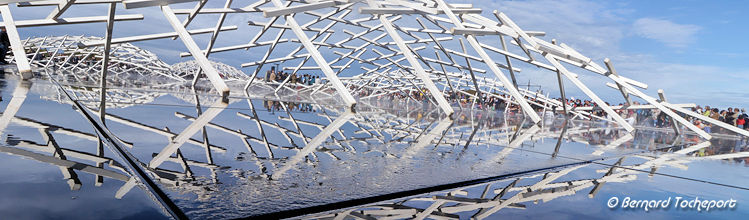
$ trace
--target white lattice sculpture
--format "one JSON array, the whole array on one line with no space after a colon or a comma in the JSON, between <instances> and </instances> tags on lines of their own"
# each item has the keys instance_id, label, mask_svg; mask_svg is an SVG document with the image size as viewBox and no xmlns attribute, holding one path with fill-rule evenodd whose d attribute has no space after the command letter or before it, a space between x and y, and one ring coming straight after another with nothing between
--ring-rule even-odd
<instances>
[{"instance_id":1,"label":"white lattice sculpture","mask_svg":"<svg viewBox=\"0 0 749 220\"><path fill-rule=\"evenodd\" d=\"M213 67L217 70L221 78L227 81L246 81L250 78L244 72L226 64L212 61L209 61ZM201 69L198 63L194 59L189 61L177 63L171 66L172 72L179 77L186 80L193 80L197 73L201 72Z\"/></svg>"},{"instance_id":2,"label":"white lattice sculpture","mask_svg":"<svg viewBox=\"0 0 749 220\"><path fill-rule=\"evenodd\" d=\"M103 66L103 46L85 47L78 47L82 42L101 41L102 37L66 36L48 36L27 39L23 41L24 46L29 52L28 56L31 65L40 68L53 68L59 71L75 72L72 76L78 80L85 81L89 80L94 81L98 80ZM152 78L159 76L175 80L180 80L171 73L171 67L151 52L128 43L113 44L110 50L110 57L108 68L109 76L124 82L128 80L138 80L142 78Z\"/></svg>"},{"instance_id":3,"label":"white lattice sculpture","mask_svg":"<svg viewBox=\"0 0 749 220\"><path fill-rule=\"evenodd\" d=\"M549 77L557 77L561 97L565 98L563 80L568 80L588 97L615 122L628 131L632 132L635 128L616 112L615 108L627 108L633 105L632 96L638 97L648 104L639 107L658 109L673 119L676 133L682 125L707 140L712 136L691 123L676 112L705 121L749 137L748 131L702 116L680 106L668 103L660 90L658 99L641 91L648 85L619 75L609 60L605 59L602 65L565 44L554 40L549 41L542 39L545 33L536 31L525 31L502 12L485 13L471 4L453 4L440 0L302 0L296 1L272 0L242 1L240 7L232 7L233 0L221 1L223 7L213 6L206 0L36 1L10 0L24 7L55 6L46 18L15 21L8 5L0 5L4 22L0 25L7 28L12 50L16 57L28 57L16 28L23 27L99 22L107 22L104 39L81 42L81 47L103 47L103 51L109 51L111 46L122 43L167 38L180 39L189 52L180 53L183 57L192 56L218 93L226 97L230 90L219 72L207 58L210 54L246 49L250 54L263 54L262 58L245 63L240 67L250 68L250 78L244 90L264 75L268 66L281 63L290 66L283 69L294 74L269 84L277 91L285 87L293 75L301 71L315 71L323 73L326 84L315 91L335 91L342 103L353 108L358 102L341 77L378 75L399 69L408 73L406 77L413 89L427 92L431 98L448 116L455 112L443 93L453 81L470 78L475 90L482 93L491 92L480 89L478 79L486 77L496 80L492 86L498 88L534 122L538 123L542 120L528 99L517 87L515 77L518 62L549 71ZM161 33L115 38L111 38L114 22L143 20L144 14L115 14L119 2L129 9L158 6L172 29ZM605 77L609 82L600 82L621 92L626 102L625 106L612 107L605 102L570 70L563 63L580 68L576 70ZM254 16L246 23L252 27L246 43L235 45L220 45L226 42L219 39L219 32L236 30L237 26L225 25L229 14L249 14L262 15L265 19ZM98 4L109 4L108 16L82 17L61 17L68 8L78 4ZM187 29L197 19L210 19L217 23L213 28ZM194 34L211 34L203 49L193 38ZM20 72L31 70L27 59L15 59ZM176 3L191 5L183 9L172 9ZM570 106L559 104L566 113L570 110ZM201 16L208 14L219 15L217 21L215 16ZM103 66L109 65L104 56ZM359 87L371 86L363 82ZM176 15L187 15L183 20ZM101 76L108 76L103 70Z\"/></svg>"}]
</instances>

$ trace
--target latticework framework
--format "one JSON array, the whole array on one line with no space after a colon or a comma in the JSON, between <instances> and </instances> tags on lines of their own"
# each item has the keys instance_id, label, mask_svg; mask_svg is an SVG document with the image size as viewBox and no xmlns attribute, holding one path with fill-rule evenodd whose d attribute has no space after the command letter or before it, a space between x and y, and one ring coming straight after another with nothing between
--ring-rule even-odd
<instances>
[{"instance_id":1,"label":"latticework framework","mask_svg":"<svg viewBox=\"0 0 749 220\"><path fill-rule=\"evenodd\" d=\"M67 74L79 82L92 81L98 81L103 67L104 51L103 46L79 47L82 42L101 41L102 37L68 36L48 36L27 39L22 42L28 53L30 63L33 67L54 69L61 72L73 72L77 74ZM160 76L175 81L180 81L172 73L170 65L162 61L153 53L128 43L113 44L110 50L110 58L108 68L109 75L108 80L121 82L124 86L127 81L139 81L143 83Z\"/></svg>"},{"instance_id":2,"label":"latticework framework","mask_svg":"<svg viewBox=\"0 0 749 220\"><path fill-rule=\"evenodd\" d=\"M196 61L192 60L175 64L171 66L171 71L179 77L184 79L191 80L196 78L195 76L201 72L201 69L199 65ZM210 61L211 65L217 70L221 77L227 81L246 81L250 78L241 71L233 67L226 64Z\"/></svg>"},{"instance_id":3,"label":"latticework framework","mask_svg":"<svg viewBox=\"0 0 749 220\"><path fill-rule=\"evenodd\" d=\"M104 40L91 40L78 44L84 48L102 46L104 51L110 51L112 46L122 43L165 38L180 38L188 51L179 56L192 56L218 93L227 96L230 90L219 72L207 58L211 54L246 49L251 54L264 54L259 59L253 58L240 66L249 69L250 77L246 84L245 90L264 75L268 66L280 63L287 65L283 69L292 73L286 78L270 84L280 91L298 71L316 71L325 76L325 87L333 89L317 91L335 91L343 104L354 108L357 101L349 86L341 78L345 76L369 77L399 70L408 81L413 88L427 93L431 100L449 115L455 111L446 98L445 91L453 92L452 82L473 84L476 95L493 92L480 88L480 78L489 77L492 87L505 94L534 122L540 122L541 118L534 108L532 102L517 86L515 74L520 71L519 64L549 70L549 76L557 77L561 98L566 99L563 82L565 78L586 95L615 122L630 132L635 128L614 110L633 106L632 97L638 97L649 105L639 107L658 109L673 119L677 133L681 125L709 140L711 136L678 114L684 114L747 136L749 132L701 115L667 102L660 90L658 98L647 95L643 90L649 88L646 84L619 75L610 60L605 59L603 66L560 41L541 39L546 33L535 31L526 31L501 12L484 13L472 4L451 4L441 0L294 0L263 0L233 4L233 0L226 0L222 7L216 7L207 0L194 0L38 1L11 0L5 2L21 2L17 6L56 6L45 19L14 21L9 6L0 4L0 10L11 41L19 71L30 71L30 66L27 54L16 28L38 26L98 22L107 22ZM128 9L159 6L173 30L159 33L112 39L113 22L118 21L141 20L145 15L115 15L116 7L121 2ZM607 80L600 82L620 91L626 102L625 106L611 107L578 78L579 74L597 75ZM245 44L223 45L218 33L237 29L236 24L225 24L228 14L249 14L252 19L246 23L253 28ZM61 17L67 9L77 4L98 4L109 4L108 16L86 17ZM208 19L202 14L219 14L215 27L206 29L186 29L198 19ZM203 48L198 45L192 34L211 33L210 38ZM176 3L184 3L190 7L182 9L172 9ZM103 69L109 64L108 52L104 52ZM558 103L567 114L569 106ZM187 15L183 20L176 15ZM365 82L360 87L370 85ZM105 71L100 75L106 77Z\"/></svg>"}]
</instances>

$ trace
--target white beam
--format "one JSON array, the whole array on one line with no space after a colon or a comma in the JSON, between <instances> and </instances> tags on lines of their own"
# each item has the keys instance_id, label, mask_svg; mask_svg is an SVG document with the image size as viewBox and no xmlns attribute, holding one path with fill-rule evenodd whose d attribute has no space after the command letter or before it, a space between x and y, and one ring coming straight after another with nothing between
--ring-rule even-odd
<instances>
[{"instance_id":1,"label":"white beam","mask_svg":"<svg viewBox=\"0 0 749 220\"><path fill-rule=\"evenodd\" d=\"M25 52L25 49L23 45L20 40L19 34L15 22L8 6L6 5L0 5L0 13L2 13L3 20L3 24L6 28L8 37L11 44L10 46L13 52L14 59L15 59L18 70L22 77L24 73L31 72L31 68Z\"/></svg>"},{"instance_id":2,"label":"white beam","mask_svg":"<svg viewBox=\"0 0 749 220\"><path fill-rule=\"evenodd\" d=\"M19 110L23 103L30 88L30 84L26 81L19 81L15 88L11 99L0 117L0 134L2 134L8 126L15 115Z\"/></svg>"},{"instance_id":3,"label":"white beam","mask_svg":"<svg viewBox=\"0 0 749 220\"><path fill-rule=\"evenodd\" d=\"M55 6L60 4L60 0L35 1L25 0L16 0L15 2L18 2L17 7L43 6ZM118 3L123 1L121 0L77 0L72 4L92 4L113 3ZM13 0L8 1L10 2L14 2L15 1Z\"/></svg>"},{"instance_id":4,"label":"white beam","mask_svg":"<svg viewBox=\"0 0 749 220\"><path fill-rule=\"evenodd\" d=\"M225 98L228 97L230 91L228 87L220 76L217 70L212 66L210 62L200 49L182 24L173 12L170 6L166 5L161 7L164 15L177 33L204 72L219 94Z\"/></svg>"},{"instance_id":5,"label":"white beam","mask_svg":"<svg viewBox=\"0 0 749 220\"><path fill-rule=\"evenodd\" d=\"M27 20L23 20L15 22L15 27L32 27L52 25L77 24L86 23L107 22L109 16L93 16L91 17L82 17L64 18L60 18L53 20L49 19ZM142 20L144 16L140 14L135 14L131 15L119 15L115 16L114 20L117 21ZM10 20L4 19L4 22L0 23L0 27L6 27L9 25L5 23Z\"/></svg>"},{"instance_id":6,"label":"white beam","mask_svg":"<svg viewBox=\"0 0 749 220\"><path fill-rule=\"evenodd\" d=\"M356 101L345 86L340 80L324 58L321 54L316 48L309 38L304 32L300 26L296 21L290 14L285 17L287 23L315 61L319 67L320 66L328 81L333 84L333 85L341 96L345 104L350 107L354 107ZM285 8L285 7L280 0L272 0L273 4L278 8Z\"/></svg>"},{"instance_id":7,"label":"white beam","mask_svg":"<svg viewBox=\"0 0 749 220\"><path fill-rule=\"evenodd\" d=\"M258 12L262 12L259 10L248 9L240 8L204 8L197 12L199 14L213 14L234 13L243 13ZM174 9L175 14L188 14L192 13L192 9Z\"/></svg>"},{"instance_id":8,"label":"white beam","mask_svg":"<svg viewBox=\"0 0 749 220\"><path fill-rule=\"evenodd\" d=\"M130 9L147 7L158 6L165 6L171 4L188 2L199 1L197 0L124 0L123 3L126 9Z\"/></svg>"},{"instance_id":9,"label":"white beam","mask_svg":"<svg viewBox=\"0 0 749 220\"><path fill-rule=\"evenodd\" d=\"M46 19L51 19L53 20L59 18L71 5L75 3L76 0L60 0L58 5L55 5L58 7L55 7L52 11L47 17Z\"/></svg>"},{"instance_id":10,"label":"white beam","mask_svg":"<svg viewBox=\"0 0 749 220\"><path fill-rule=\"evenodd\" d=\"M110 3L109 8L108 14L109 18L106 29L105 37L104 41L105 41L103 53L104 57L102 61L102 66L100 78L100 102L99 109L100 119L102 124L106 125L106 101L107 89L106 84L109 66L110 58L112 34L114 22L114 18L116 10L116 3Z\"/></svg>"},{"instance_id":11,"label":"white beam","mask_svg":"<svg viewBox=\"0 0 749 220\"><path fill-rule=\"evenodd\" d=\"M158 39L174 37L178 36L178 32L169 32L167 33L152 34L146 35L142 35L127 37L115 38L111 40L111 43L114 44L134 42L141 41ZM105 44L105 40L96 40L92 41L85 41L78 44L83 47L101 46ZM201 29L190 30L187 32L191 35L210 33L214 32L214 28L205 28ZM225 31L236 30L238 26L229 26L225 27L221 27L221 31Z\"/></svg>"},{"instance_id":12,"label":"white beam","mask_svg":"<svg viewBox=\"0 0 749 220\"><path fill-rule=\"evenodd\" d=\"M333 7L338 5L347 4L353 2L358 2L364 0L328 0L324 1L314 2L310 2L303 4L287 7L279 8L275 8L261 9L263 12L263 16L267 18L272 17L284 16L302 12L308 11L325 8Z\"/></svg>"},{"instance_id":13,"label":"white beam","mask_svg":"<svg viewBox=\"0 0 749 220\"><path fill-rule=\"evenodd\" d=\"M362 14L371 14L376 15L389 14L393 15L404 14L427 14L426 12L410 8L391 8L369 7L361 7L358 11ZM482 13L482 9L478 8L453 8L450 13L461 14L478 14ZM445 14L445 10L437 10L437 14Z\"/></svg>"},{"instance_id":14,"label":"white beam","mask_svg":"<svg viewBox=\"0 0 749 220\"><path fill-rule=\"evenodd\" d=\"M681 132L679 126L676 122L674 118L670 118L671 125L677 135L679 135ZM667 99L666 98L663 90L659 88L658 93L658 94L662 103L667 103ZM623 93L626 94L628 93Z\"/></svg>"},{"instance_id":15,"label":"white beam","mask_svg":"<svg viewBox=\"0 0 749 220\"><path fill-rule=\"evenodd\" d=\"M278 180L283 174L305 158L308 155L316 150L318 146L319 146L344 124L350 120L354 116L354 112L348 111L341 115L327 126L319 133L303 148L292 157L286 160L284 166L274 171L270 178Z\"/></svg>"},{"instance_id":16,"label":"white beam","mask_svg":"<svg viewBox=\"0 0 749 220\"><path fill-rule=\"evenodd\" d=\"M210 107L178 135L172 139L168 145L156 156L149 162L149 167L154 168L158 167L182 146L186 142L196 133L200 130L228 106L228 102L221 102L216 103Z\"/></svg>"},{"instance_id":17,"label":"white beam","mask_svg":"<svg viewBox=\"0 0 749 220\"><path fill-rule=\"evenodd\" d=\"M613 109L617 110L622 109L627 110L648 109L655 109L657 108L653 105L625 105L621 106L609 106ZM688 103L690 104L672 104L673 106L677 106L681 108L689 108L696 107L696 104L692 103ZM571 109L573 111L589 111L593 110L594 107L576 107ZM612 84L614 87L616 86Z\"/></svg>"},{"instance_id":18,"label":"white beam","mask_svg":"<svg viewBox=\"0 0 749 220\"><path fill-rule=\"evenodd\" d=\"M104 169L86 164L73 161L65 160L55 157L32 152L15 148L0 146L0 152L21 156L38 161L46 163L57 166L73 169L79 170L84 172L98 175L122 181L127 181L131 178L126 175L113 171Z\"/></svg>"}]
</instances>

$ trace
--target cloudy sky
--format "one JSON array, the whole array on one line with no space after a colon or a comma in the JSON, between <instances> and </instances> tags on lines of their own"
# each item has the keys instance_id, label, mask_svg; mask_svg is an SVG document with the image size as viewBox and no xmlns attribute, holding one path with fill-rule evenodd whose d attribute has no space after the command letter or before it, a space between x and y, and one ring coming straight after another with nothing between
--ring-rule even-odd
<instances>
[{"instance_id":1,"label":"cloudy sky","mask_svg":"<svg viewBox=\"0 0 749 220\"><path fill-rule=\"evenodd\" d=\"M492 18L491 11L498 10L505 13L525 30L543 31L547 33L546 40L555 39L571 46L601 65L604 58L610 58L620 74L648 84L647 94L657 97L657 89L664 89L671 103L693 103L723 107L736 106L749 108L749 70L747 66L749 43L745 38L749 31L745 22L749 16L741 12L749 10L749 3L738 1L616 1L560 0L520 1L476 0L452 0L452 2L465 2L484 9L485 16ZM172 29L156 7L136 10L123 10L120 4L117 14L129 14L140 13L146 16L145 22L117 22L115 37L164 32ZM243 44L254 34L246 25L247 20L266 20L258 15L237 14L228 17L226 23L239 26L239 30L219 36L220 46ZM21 29L22 37L42 36L51 33L64 33L74 35L103 35L102 23L81 25ZM179 52L186 51L179 40L165 39L135 43L136 45L155 52L166 62L173 63L189 60L175 55ZM621 100L619 92L606 87L603 78L578 70L581 79L606 100L617 103ZM520 82L543 85L549 93L556 94L554 74L533 69L519 73ZM242 50L214 55L210 58L235 66L259 59L263 55ZM103 6L76 6L63 16L101 16ZM33 10L19 7L16 19L38 19L46 16L48 10ZM205 28L215 25L215 18L191 23L190 28ZM567 82L570 95L579 98L587 98ZM223 1L211 1L206 8L223 7ZM199 43L207 40L208 34L194 37ZM175 8L191 8L193 3L175 5ZM244 3L236 1L233 6L240 7ZM252 68L244 68L244 72L253 72Z\"/></svg>"},{"instance_id":2,"label":"cloudy sky","mask_svg":"<svg viewBox=\"0 0 749 220\"><path fill-rule=\"evenodd\" d=\"M470 1L465 0L488 10L497 9L505 13L526 30L541 30L547 33L546 39L554 38L568 44L601 64L604 58L610 58L620 74L649 84L648 94L657 97L656 89L664 89L670 102L691 102L701 105L708 104L726 107L730 106L749 107L749 52L749 42L744 39L749 33L746 22L747 15L741 12L749 9L749 3L738 1L603 1L571 0L554 1L550 0L532 1Z\"/></svg>"}]
</instances>

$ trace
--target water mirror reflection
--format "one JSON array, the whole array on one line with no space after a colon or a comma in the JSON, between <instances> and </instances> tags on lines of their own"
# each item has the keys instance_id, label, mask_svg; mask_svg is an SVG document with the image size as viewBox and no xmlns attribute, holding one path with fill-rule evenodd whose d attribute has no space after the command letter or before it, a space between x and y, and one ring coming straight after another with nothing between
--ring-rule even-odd
<instances>
[{"instance_id":1,"label":"water mirror reflection","mask_svg":"<svg viewBox=\"0 0 749 220\"><path fill-rule=\"evenodd\" d=\"M2 165L3 213L12 218L43 218L51 216L70 218L165 218L179 216L202 219L213 218L271 217L276 218L483 218L502 215L542 218L554 210L572 206L568 214L573 218L589 215L582 207L591 206L603 207L604 199L614 195L688 194L690 183L709 190L694 192L697 196L718 196L706 192L714 192L737 199L747 198L745 167L749 158L746 139L735 135L717 135L708 142L691 133L675 134L670 127L654 127L647 121L637 122L636 131L631 133L613 123L598 120L566 119L560 114L543 114L543 123L532 123L522 113L467 107L448 117L426 101L380 97L360 101L355 111L326 99L290 95L234 96L223 99L209 91L174 85L118 87L118 82L111 81L103 103L107 108L102 118L100 88L97 83L59 80L54 72L46 72L31 80L20 80L14 75L4 75L0 81L3 141L0 147ZM41 211L32 213L20 211L40 198L65 205L33 205ZM701 175L705 171L726 174L708 177ZM747 212L742 208L726 216ZM603 210L596 217L612 215ZM694 218L695 213L679 213Z\"/></svg>"}]
</instances>

